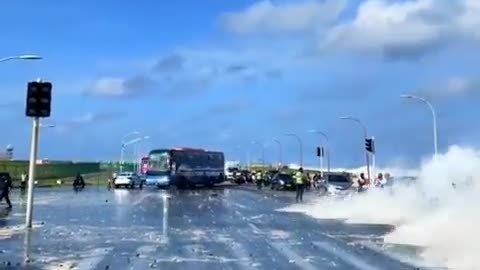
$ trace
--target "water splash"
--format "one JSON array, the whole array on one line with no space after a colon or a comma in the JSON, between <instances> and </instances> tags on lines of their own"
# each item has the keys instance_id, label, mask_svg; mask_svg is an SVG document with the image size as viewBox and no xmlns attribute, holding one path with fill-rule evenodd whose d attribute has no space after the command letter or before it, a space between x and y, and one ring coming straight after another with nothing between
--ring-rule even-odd
<instances>
[{"instance_id":1,"label":"water splash","mask_svg":"<svg viewBox=\"0 0 480 270\"><path fill-rule=\"evenodd\" d=\"M395 182L395 186L389 189L373 189L364 194L354 195L342 198L322 198L305 205L294 205L282 210L304 213L317 218L328 219L344 219L349 223L380 224L388 224L396 226L395 230L385 236L385 242L390 243L416 245L425 247L425 251L422 255L427 262L433 264L440 264L453 269L480 269L480 263L477 258L477 254L480 249L480 236L475 229L480 227L480 212L478 208L480 201L480 152L474 149L456 146L452 146L446 153L424 161L420 167L417 181L407 184L399 181Z\"/></svg>"}]
</instances>

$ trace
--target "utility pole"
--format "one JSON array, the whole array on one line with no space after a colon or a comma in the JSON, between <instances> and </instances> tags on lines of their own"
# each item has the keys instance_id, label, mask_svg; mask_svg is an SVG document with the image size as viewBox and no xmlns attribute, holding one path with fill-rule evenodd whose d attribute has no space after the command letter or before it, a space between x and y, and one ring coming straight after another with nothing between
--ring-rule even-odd
<instances>
[{"instance_id":1,"label":"utility pole","mask_svg":"<svg viewBox=\"0 0 480 270\"><path fill-rule=\"evenodd\" d=\"M51 110L52 84L49 82L43 82L40 78L37 81L29 82L27 88L26 116L33 118L32 125L32 133L29 165L27 198L26 221L26 228L32 228L33 206L33 194L36 164L38 148L38 143L40 123L40 118L45 118L50 117Z\"/></svg>"}]
</instances>

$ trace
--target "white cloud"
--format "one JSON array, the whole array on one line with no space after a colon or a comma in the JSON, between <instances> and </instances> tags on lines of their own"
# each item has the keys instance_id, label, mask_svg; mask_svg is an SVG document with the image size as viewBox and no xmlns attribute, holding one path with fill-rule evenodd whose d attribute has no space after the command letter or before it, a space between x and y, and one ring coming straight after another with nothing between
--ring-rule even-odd
<instances>
[{"instance_id":1,"label":"white cloud","mask_svg":"<svg viewBox=\"0 0 480 270\"><path fill-rule=\"evenodd\" d=\"M470 96L480 94L480 81L472 78L464 77L456 76L458 77L451 77L446 80L442 83L436 84L429 87L421 90L420 92L431 97L459 97Z\"/></svg>"},{"instance_id":2,"label":"white cloud","mask_svg":"<svg viewBox=\"0 0 480 270\"><path fill-rule=\"evenodd\" d=\"M418 56L431 49L459 39L480 38L480 0L451 0L447 1L425 0L417 0L397 2L382 0L368 0L361 4L353 20L337 25L328 32L326 39L322 41L322 48L338 48L359 50L363 51L380 50L392 57L413 56Z\"/></svg>"},{"instance_id":3,"label":"white cloud","mask_svg":"<svg viewBox=\"0 0 480 270\"><path fill-rule=\"evenodd\" d=\"M264 0L254 4L242 11L225 13L221 18L224 27L232 32L240 34L257 33L270 33L301 32L314 30L335 20L343 10L345 6L345 1L341 0L328 0L322 1L314 0L290 1L276 4L269 0Z\"/></svg>"},{"instance_id":4,"label":"white cloud","mask_svg":"<svg viewBox=\"0 0 480 270\"><path fill-rule=\"evenodd\" d=\"M122 78L105 77L107 78L101 78L95 81L89 92L89 93L97 95L106 96L124 96L128 94L128 91L125 86L125 80Z\"/></svg>"},{"instance_id":5,"label":"white cloud","mask_svg":"<svg viewBox=\"0 0 480 270\"><path fill-rule=\"evenodd\" d=\"M150 89L155 85L155 82L146 76L135 76L130 78L108 77L100 78L93 82L93 85L88 89L87 94L98 96L119 97L127 97L141 94Z\"/></svg>"},{"instance_id":6,"label":"white cloud","mask_svg":"<svg viewBox=\"0 0 480 270\"><path fill-rule=\"evenodd\" d=\"M95 115L92 113L87 113L73 118L72 121L74 123L80 123L78 124L87 123L91 123L95 119Z\"/></svg>"}]
</instances>

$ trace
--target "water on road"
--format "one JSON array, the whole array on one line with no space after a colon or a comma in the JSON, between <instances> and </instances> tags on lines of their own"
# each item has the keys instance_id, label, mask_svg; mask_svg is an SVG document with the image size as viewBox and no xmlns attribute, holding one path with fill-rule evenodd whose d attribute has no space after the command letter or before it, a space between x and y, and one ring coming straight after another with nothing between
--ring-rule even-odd
<instances>
[{"instance_id":1,"label":"water on road","mask_svg":"<svg viewBox=\"0 0 480 270\"><path fill-rule=\"evenodd\" d=\"M108 190L104 188L88 187L84 191L76 192L68 188L40 189L35 190L34 229L26 232L22 226L25 216L25 198L14 195L14 210L0 218L0 266L14 269L179 269L326 269L380 270L385 269L417 269L377 249L375 243L392 228L381 225L355 225L336 220L317 220L299 213L280 212L276 210L291 205L293 199L292 194L279 192L257 191L248 187L222 187L181 191L148 189L138 190Z\"/></svg>"}]
</instances>

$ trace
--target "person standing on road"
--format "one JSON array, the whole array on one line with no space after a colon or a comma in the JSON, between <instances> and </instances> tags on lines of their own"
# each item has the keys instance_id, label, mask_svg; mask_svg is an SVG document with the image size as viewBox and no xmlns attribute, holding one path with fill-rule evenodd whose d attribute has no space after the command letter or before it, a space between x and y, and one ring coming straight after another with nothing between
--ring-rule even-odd
<instances>
[{"instance_id":1,"label":"person standing on road","mask_svg":"<svg viewBox=\"0 0 480 270\"><path fill-rule=\"evenodd\" d=\"M259 189L259 191L262 187L263 176L262 171L257 171L256 175L256 179L257 189Z\"/></svg>"},{"instance_id":2,"label":"person standing on road","mask_svg":"<svg viewBox=\"0 0 480 270\"><path fill-rule=\"evenodd\" d=\"M27 182L27 173L25 172L24 171L21 175L21 181L20 186L22 194L24 191L25 193Z\"/></svg>"},{"instance_id":3,"label":"person standing on road","mask_svg":"<svg viewBox=\"0 0 480 270\"><path fill-rule=\"evenodd\" d=\"M11 179L7 178L6 176L2 176L0 179L0 203L5 197L6 202L8 205L7 209L12 209L12 204L10 200L9 195L10 189L12 185Z\"/></svg>"},{"instance_id":4,"label":"person standing on road","mask_svg":"<svg viewBox=\"0 0 480 270\"><path fill-rule=\"evenodd\" d=\"M296 193L296 202L303 202L303 195L305 187L305 177L303 173L303 168L299 168L296 174L295 175Z\"/></svg>"}]
</instances>

